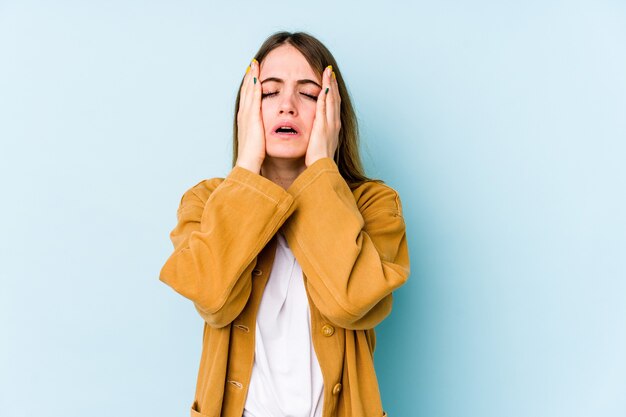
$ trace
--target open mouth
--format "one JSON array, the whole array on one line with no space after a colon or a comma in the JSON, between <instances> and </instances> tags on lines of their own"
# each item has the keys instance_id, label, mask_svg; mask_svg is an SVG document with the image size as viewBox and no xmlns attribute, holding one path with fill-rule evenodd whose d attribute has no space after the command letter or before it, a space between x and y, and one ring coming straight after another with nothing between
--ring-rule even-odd
<instances>
[{"instance_id":1,"label":"open mouth","mask_svg":"<svg viewBox=\"0 0 626 417\"><path fill-rule=\"evenodd\" d=\"M275 133L292 134L297 134L298 132L294 129L290 127L280 127L275 130Z\"/></svg>"}]
</instances>

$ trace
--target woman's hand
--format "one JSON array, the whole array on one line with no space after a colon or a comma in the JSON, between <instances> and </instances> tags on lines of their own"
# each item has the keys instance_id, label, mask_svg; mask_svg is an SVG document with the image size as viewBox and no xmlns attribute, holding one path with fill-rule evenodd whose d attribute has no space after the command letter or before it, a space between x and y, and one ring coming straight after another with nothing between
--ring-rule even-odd
<instances>
[{"instance_id":1,"label":"woman's hand","mask_svg":"<svg viewBox=\"0 0 626 417\"><path fill-rule=\"evenodd\" d=\"M333 158L338 145L339 132L341 128L340 109L341 99L339 93L338 84L331 66L328 66L324 71L322 77L322 90L318 97L315 117L311 134L306 152L305 163L307 167L319 159L327 157Z\"/></svg>"},{"instance_id":2,"label":"woman's hand","mask_svg":"<svg viewBox=\"0 0 626 417\"><path fill-rule=\"evenodd\" d=\"M261 166L265 157L265 150L266 146L264 129L261 111L261 102L262 90L259 79L259 63L254 58L247 70L241 87L239 108L237 114L238 136L238 151L236 165L244 168L256 173L260 173Z\"/></svg>"}]
</instances>

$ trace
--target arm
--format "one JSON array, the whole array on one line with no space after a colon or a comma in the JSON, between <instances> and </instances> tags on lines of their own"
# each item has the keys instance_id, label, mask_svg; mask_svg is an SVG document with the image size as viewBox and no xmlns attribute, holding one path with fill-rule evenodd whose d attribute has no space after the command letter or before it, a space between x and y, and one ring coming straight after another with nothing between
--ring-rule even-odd
<instances>
[{"instance_id":1,"label":"arm","mask_svg":"<svg viewBox=\"0 0 626 417\"><path fill-rule=\"evenodd\" d=\"M177 214L178 223L169 235L175 248L161 270L159 279L193 302L200 315L213 327L222 327L233 321L244 308L252 289L251 275L259 253L294 210L293 199L284 189L264 177L236 165L222 183L217 179L199 183L183 194Z\"/></svg>"},{"instance_id":2,"label":"arm","mask_svg":"<svg viewBox=\"0 0 626 417\"><path fill-rule=\"evenodd\" d=\"M365 186L356 197L341 176L334 161L330 158L321 158L311 165L301 174L287 191L293 195L296 209L285 225L287 239L308 280L307 284L312 299L322 314L337 325L349 329L366 329L375 327L390 313L392 305L392 291L406 282L410 272L408 248L400 201L397 192L388 186L377 184Z\"/></svg>"}]
</instances>

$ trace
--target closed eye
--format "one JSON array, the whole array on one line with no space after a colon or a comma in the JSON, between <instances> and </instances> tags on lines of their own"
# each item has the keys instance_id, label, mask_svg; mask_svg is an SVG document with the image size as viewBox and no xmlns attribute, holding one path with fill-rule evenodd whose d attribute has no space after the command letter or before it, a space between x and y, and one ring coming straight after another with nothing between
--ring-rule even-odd
<instances>
[{"instance_id":1,"label":"closed eye","mask_svg":"<svg viewBox=\"0 0 626 417\"><path fill-rule=\"evenodd\" d=\"M315 101L317 101L317 96L305 93L301 93L302 95L311 99Z\"/></svg>"},{"instance_id":2,"label":"closed eye","mask_svg":"<svg viewBox=\"0 0 626 417\"><path fill-rule=\"evenodd\" d=\"M269 97L272 97L278 94L278 91L273 91L275 92L262 93L262 99ZM304 96L316 102L318 97L314 95L305 93L300 93Z\"/></svg>"}]
</instances>

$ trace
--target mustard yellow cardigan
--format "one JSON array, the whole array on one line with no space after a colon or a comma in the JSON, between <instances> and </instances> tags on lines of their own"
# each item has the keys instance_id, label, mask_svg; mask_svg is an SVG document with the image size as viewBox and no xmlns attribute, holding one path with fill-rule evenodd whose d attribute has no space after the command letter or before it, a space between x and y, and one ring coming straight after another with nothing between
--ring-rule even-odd
<instances>
[{"instance_id":1,"label":"mustard yellow cardigan","mask_svg":"<svg viewBox=\"0 0 626 417\"><path fill-rule=\"evenodd\" d=\"M178 223L169 235L175 249L160 271L160 280L191 301L204 321L203 345L194 400L191 406L191 417L242 417L254 359L256 314L272 265L276 244L276 232L282 227L290 247L301 266L311 314L312 342L322 370L324 384L323 417L380 417L384 415L373 359L376 340L374 328L391 312L393 299L392 292L406 282L410 270L404 218L398 193L388 185L368 181L351 191L332 158L321 158L305 169L287 190L260 175L238 166L234 167L226 177L201 181L183 194L177 214Z\"/></svg>"}]
</instances>

